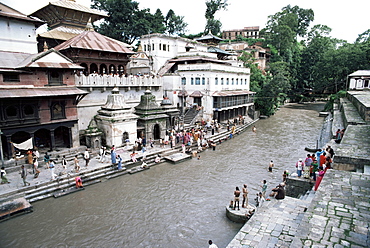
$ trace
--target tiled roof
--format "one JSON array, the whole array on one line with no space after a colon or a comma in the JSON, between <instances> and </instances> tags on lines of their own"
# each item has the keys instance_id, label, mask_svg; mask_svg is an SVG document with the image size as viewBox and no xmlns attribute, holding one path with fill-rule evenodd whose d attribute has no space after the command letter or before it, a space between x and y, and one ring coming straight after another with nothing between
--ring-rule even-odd
<instances>
[{"instance_id":1,"label":"tiled roof","mask_svg":"<svg viewBox=\"0 0 370 248\"><path fill-rule=\"evenodd\" d=\"M57 86L49 87L44 87L40 88L36 87L25 87L23 88L20 86L16 88L3 88L3 86L0 90L0 98L17 98L28 97L49 96L53 96L74 95L84 95L88 94L88 92L81 90L74 86L70 87L64 87L66 86L61 87Z\"/></svg>"},{"instance_id":2,"label":"tiled roof","mask_svg":"<svg viewBox=\"0 0 370 248\"><path fill-rule=\"evenodd\" d=\"M74 48L102 51L120 53L130 54L134 54L134 52L128 48L129 45L125 43L116 40L100 34L94 31L85 31L77 36L62 43L55 47L55 50L59 51Z\"/></svg>"}]
</instances>

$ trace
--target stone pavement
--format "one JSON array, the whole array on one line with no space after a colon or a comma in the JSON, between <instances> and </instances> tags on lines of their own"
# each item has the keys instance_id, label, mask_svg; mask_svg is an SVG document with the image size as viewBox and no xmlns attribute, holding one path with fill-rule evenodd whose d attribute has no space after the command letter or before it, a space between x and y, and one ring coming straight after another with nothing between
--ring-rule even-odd
<instances>
[{"instance_id":1,"label":"stone pavement","mask_svg":"<svg viewBox=\"0 0 370 248\"><path fill-rule=\"evenodd\" d=\"M370 175L352 172L332 170L328 170L317 192L311 191L307 198L303 200L287 197L283 200L271 200L271 202L265 202L263 206L259 208L255 214L243 227L227 247L230 248L259 247L263 248L272 247L287 247L291 248L310 247L321 248L328 247L341 248L348 247L352 248L363 247L370 247L370 203L369 199L370 191Z\"/></svg>"}]
</instances>

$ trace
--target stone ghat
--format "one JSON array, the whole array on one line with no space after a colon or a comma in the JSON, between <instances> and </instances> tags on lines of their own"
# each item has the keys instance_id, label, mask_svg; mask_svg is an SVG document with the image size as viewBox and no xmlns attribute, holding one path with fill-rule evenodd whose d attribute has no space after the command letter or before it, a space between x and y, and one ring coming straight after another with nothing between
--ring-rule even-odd
<instances>
[{"instance_id":1,"label":"stone ghat","mask_svg":"<svg viewBox=\"0 0 370 248\"><path fill-rule=\"evenodd\" d=\"M273 199L269 202L264 202L263 206L258 208L256 212L246 224L242 228L226 248L267 247L287 247L291 248L306 247L334 247L338 248L347 247L370 247L370 239L368 234L370 226L370 205L369 201L370 187L370 175L358 173L332 170L328 170L317 192L311 191L302 199L287 197L283 200L277 200Z\"/></svg>"}]
</instances>

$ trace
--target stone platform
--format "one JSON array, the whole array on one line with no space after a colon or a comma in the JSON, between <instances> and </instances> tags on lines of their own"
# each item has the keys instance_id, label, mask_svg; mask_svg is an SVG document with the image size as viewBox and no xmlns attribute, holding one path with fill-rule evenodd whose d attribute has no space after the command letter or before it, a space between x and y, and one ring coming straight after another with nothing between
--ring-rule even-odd
<instances>
[{"instance_id":1,"label":"stone platform","mask_svg":"<svg viewBox=\"0 0 370 248\"><path fill-rule=\"evenodd\" d=\"M170 162L173 163L179 163L184 161L185 160L193 158L191 156L191 155L186 154L182 153L175 153L167 156L163 156L165 157L163 158Z\"/></svg>"},{"instance_id":2,"label":"stone platform","mask_svg":"<svg viewBox=\"0 0 370 248\"><path fill-rule=\"evenodd\" d=\"M249 205L245 208L240 208L240 210L235 209L235 210L229 206L226 206L226 216L232 221L239 223L244 223L250 219L253 215L256 209L256 207L252 205Z\"/></svg>"},{"instance_id":3,"label":"stone platform","mask_svg":"<svg viewBox=\"0 0 370 248\"><path fill-rule=\"evenodd\" d=\"M363 247L370 247L370 204L369 200L370 190L370 175L360 173L332 170L328 170L323 179L317 192L312 191L303 199L299 199L288 197L282 200L277 200L273 199L269 202L264 202L262 207L257 208L256 212L229 244L227 248L236 248L259 247L263 248L272 247L285 247L294 248L309 247L322 248L330 247L341 248L348 247L352 248Z\"/></svg>"}]
</instances>

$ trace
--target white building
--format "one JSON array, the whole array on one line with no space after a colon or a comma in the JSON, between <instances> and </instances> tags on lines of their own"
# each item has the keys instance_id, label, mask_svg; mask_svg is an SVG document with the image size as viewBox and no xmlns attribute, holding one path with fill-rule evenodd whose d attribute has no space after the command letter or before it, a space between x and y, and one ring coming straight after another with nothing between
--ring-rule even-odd
<instances>
[{"instance_id":1,"label":"white building","mask_svg":"<svg viewBox=\"0 0 370 248\"><path fill-rule=\"evenodd\" d=\"M19 52L30 53L37 53L36 29L45 23L35 18L28 17L20 12L0 2L0 19L3 21L0 21L0 40L1 46L3 51Z\"/></svg>"},{"instance_id":2,"label":"white building","mask_svg":"<svg viewBox=\"0 0 370 248\"><path fill-rule=\"evenodd\" d=\"M192 40L158 34L142 36L141 43L144 49L153 59L153 70L163 77L163 85L164 95L170 99L175 106L188 108L195 107L201 110L201 117L207 121L213 119L220 121L231 119L240 115L254 115L254 107L253 100L254 92L250 92L250 69L242 67L242 63L235 60L220 60L219 58L225 58L226 52L213 46L209 46ZM165 50L163 46L165 43ZM212 53L206 51L213 51Z\"/></svg>"},{"instance_id":3,"label":"white building","mask_svg":"<svg viewBox=\"0 0 370 248\"><path fill-rule=\"evenodd\" d=\"M370 70L359 70L355 72L349 75L348 74L349 90L355 90L353 89L359 90L366 89L370 89Z\"/></svg>"}]
</instances>

